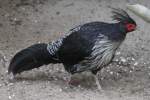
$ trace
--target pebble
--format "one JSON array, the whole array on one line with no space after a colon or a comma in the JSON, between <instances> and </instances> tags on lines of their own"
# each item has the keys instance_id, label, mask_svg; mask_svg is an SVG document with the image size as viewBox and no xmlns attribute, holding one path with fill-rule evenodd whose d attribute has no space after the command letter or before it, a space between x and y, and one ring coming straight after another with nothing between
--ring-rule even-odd
<instances>
[{"instance_id":1,"label":"pebble","mask_svg":"<svg viewBox=\"0 0 150 100\"><path fill-rule=\"evenodd\" d=\"M8 13L3 16L7 17L10 16Z\"/></svg>"},{"instance_id":2,"label":"pebble","mask_svg":"<svg viewBox=\"0 0 150 100\"><path fill-rule=\"evenodd\" d=\"M4 77L2 75L1 80L4 80Z\"/></svg>"},{"instance_id":3,"label":"pebble","mask_svg":"<svg viewBox=\"0 0 150 100\"><path fill-rule=\"evenodd\" d=\"M6 70L5 73L8 73L8 70Z\"/></svg>"},{"instance_id":4,"label":"pebble","mask_svg":"<svg viewBox=\"0 0 150 100\"><path fill-rule=\"evenodd\" d=\"M134 66L137 66L138 64L138 62L136 62L135 61Z\"/></svg>"},{"instance_id":5,"label":"pebble","mask_svg":"<svg viewBox=\"0 0 150 100\"><path fill-rule=\"evenodd\" d=\"M25 11L26 10L23 6L21 9Z\"/></svg>"},{"instance_id":6,"label":"pebble","mask_svg":"<svg viewBox=\"0 0 150 100\"><path fill-rule=\"evenodd\" d=\"M17 21L17 18L14 18L14 21Z\"/></svg>"},{"instance_id":7,"label":"pebble","mask_svg":"<svg viewBox=\"0 0 150 100\"><path fill-rule=\"evenodd\" d=\"M63 77L63 80L67 81L69 79L67 77Z\"/></svg>"},{"instance_id":8,"label":"pebble","mask_svg":"<svg viewBox=\"0 0 150 100\"><path fill-rule=\"evenodd\" d=\"M122 62L126 62L126 59L124 57L120 57L120 58Z\"/></svg>"},{"instance_id":9,"label":"pebble","mask_svg":"<svg viewBox=\"0 0 150 100\"><path fill-rule=\"evenodd\" d=\"M7 97L10 98L8 99L12 99L15 95L13 94Z\"/></svg>"},{"instance_id":10,"label":"pebble","mask_svg":"<svg viewBox=\"0 0 150 100\"><path fill-rule=\"evenodd\" d=\"M12 96L7 97L10 99L12 99Z\"/></svg>"},{"instance_id":11,"label":"pebble","mask_svg":"<svg viewBox=\"0 0 150 100\"><path fill-rule=\"evenodd\" d=\"M131 58L132 61L135 61L135 58Z\"/></svg>"},{"instance_id":12,"label":"pebble","mask_svg":"<svg viewBox=\"0 0 150 100\"><path fill-rule=\"evenodd\" d=\"M131 66L132 70L136 70L135 69L134 65L132 68Z\"/></svg>"},{"instance_id":13,"label":"pebble","mask_svg":"<svg viewBox=\"0 0 150 100\"><path fill-rule=\"evenodd\" d=\"M99 78L102 80L104 80L104 77Z\"/></svg>"},{"instance_id":14,"label":"pebble","mask_svg":"<svg viewBox=\"0 0 150 100\"><path fill-rule=\"evenodd\" d=\"M8 86L13 86L14 84L13 83L9 83Z\"/></svg>"},{"instance_id":15,"label":"pebble","mask_svg":"<svg viewBox=\"0 0 150 100\"><path fill-rule=\"evenodd\" d=\"M120 65L115 65L118 67L120 67Z\"/></svg>"},{"instance_id":16,"label":"pebble","mask_svg":"<svg viewBox=\"0 0 150 100\"><path fill-rule=\"evenodd\" d=\"M120 55L122 53L120 52L116 52L116 55Z\"/></svg>"},{"instance_id":17,"label":"pebble","mask_svg":"<svg viewBox=\"0 0 150 100\"><path fill-rule=\"evenodd\" d=\"M59 79L55 78L53 79L56 81Z\"/></svg>"},{"instance_id":18,"label":"pebble","mask_svg":"<svg viewBox=\"0 0 150 100\"><path fill-rule=\"evenodd\" d=\"M62 92L62 89L60 87L59 91Z\"/></svg>"},{"instance_id":19,"label":"pebble","mask_svg":"<svg viewBox=\"0 0 150 100\"><path fill-rule=\"evenodd\" d=\"M78 88L81 88L81 85L78 85Z\"/></svg>"},{"instance_id":20,"label":"pebble","mask_svg":"<svg viewBox=\"0 0 150 100\"><path fill-rule=\"evenodd\" d=\"M118 60L120 59L115 59L116 62L120 61Z\"/></svg>"},{"instance_id":21,"label":"pebble","mask_svg":"<svg viewBox=\"0 0 150 100\"><path fill-rule=\"evenodd\" d=\"M116 73L117 76L119 76L119 73Z\"/></svg>"},{"instance_id":22,"label":"pebble","mask_svg":"<svg viewBox=\"0 0 150 100\"><path fill-rule=\"evenodd\" d=\"M111 70L110 74L112 75L113 73Z\"/></svg>"},{"instance_id":23,"label":"pebble","mask_svg":"<svg viewBox=\"0 0 150 100\"><path fill-rule=\"evenodd\" d=\"M22 81L22 83L27 83L24 81Z\"/></svg>"}]
</instances>

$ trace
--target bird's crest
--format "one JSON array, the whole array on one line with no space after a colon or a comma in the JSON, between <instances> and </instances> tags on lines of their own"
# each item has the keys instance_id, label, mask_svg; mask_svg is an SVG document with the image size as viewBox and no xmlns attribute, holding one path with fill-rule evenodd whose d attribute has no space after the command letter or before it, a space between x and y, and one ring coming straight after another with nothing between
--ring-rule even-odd
<instances>
[{"instance_id":1,"label":"bird's crest","mask_svg":"<svg viewBox=\"0 0 150 100\"><path fill-rule=\"evenodd\" d=\"M113 11L112 9L113 16L112 17L113 19L118 21L121 22L127 22L134 23L134 20L129 16L127 12L122 9L118 8L119 9L113 8L112 7Z\"/></svg>"}]
</instances>

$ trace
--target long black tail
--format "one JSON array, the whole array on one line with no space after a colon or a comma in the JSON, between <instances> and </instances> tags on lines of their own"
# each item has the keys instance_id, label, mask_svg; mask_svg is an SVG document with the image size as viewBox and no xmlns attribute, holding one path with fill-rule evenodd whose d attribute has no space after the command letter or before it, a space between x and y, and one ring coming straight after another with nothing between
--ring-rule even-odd
<instances>
[{"instance_id":1,"label":"long black tail","mask_svg":"<svg viewBox=\"0 0 150 100\"><path fill-rule=\"evenodd\" d=\"M24 71L30 70L34 68L37 68L43 65L46 65L50 63L59 63L59 62L56 58L55 60L53 55L52 57L49 52L47 50L47 44L43 43L39 44L36 44L29 47L25 49L24 49L19 52L13 57L11 61L8 69L8 73L12 73L14 75L18 73L20 73Z\"/></svg>"}]
</instances>

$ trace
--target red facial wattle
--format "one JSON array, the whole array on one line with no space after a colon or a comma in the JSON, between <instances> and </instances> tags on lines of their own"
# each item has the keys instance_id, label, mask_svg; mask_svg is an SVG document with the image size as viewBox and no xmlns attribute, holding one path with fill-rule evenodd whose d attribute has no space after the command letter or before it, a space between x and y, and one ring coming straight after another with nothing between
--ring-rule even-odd
<instances>
[{"instance_id":1,"label":"red facial wattle","mask_svg":"<svg viewBox=\"0 0 150 100\"><path fill-rule=\"evenodd\" d=\"M135 30L136 29L136 25L134 24L126 24L127 31L130 32Z\"/></svg>"}]
</instances>

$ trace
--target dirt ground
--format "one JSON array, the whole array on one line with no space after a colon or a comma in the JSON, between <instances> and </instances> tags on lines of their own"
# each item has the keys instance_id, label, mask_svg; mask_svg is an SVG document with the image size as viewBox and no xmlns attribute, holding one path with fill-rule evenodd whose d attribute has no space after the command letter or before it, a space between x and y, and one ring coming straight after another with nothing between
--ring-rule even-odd
<instances>
[{"instance_id":1,"label":"dirt ground","mask_svg":"<svg viewBox=\"0 0 150 100\"><path fill-rule=\"evenodd\" d=\"M7 72L8 65L12 56L18 51L32 44L40 42L49 42L58 38L63 35L71 28L77 25L92 21L100 21L113 22L111 18L110 7L118 7L126 9L125 5L128 3L139 3L144 5L150 7L150 0L0 0L0 99L3 100L69 100L150 100L150 58L150 37L149 33L150 25L134 15L129 11L128 12L136 21L138 25L138 29L134 32L128 34L126 39L118 51L115 58L113 63L106 68L105 68L98 73L101 80L103 91L98 91L94 81L93 76L88 73L84 73L81 75L74 77L80 79L80 84L77 86L69 86L67 83L67 79L69 78L69 74L64 70L62 65L52 65L44 66L39 69L35 69L31 71L25 72L18 76L16 80L10 81L9 82Z\"/></svg>"}]
</instances>

